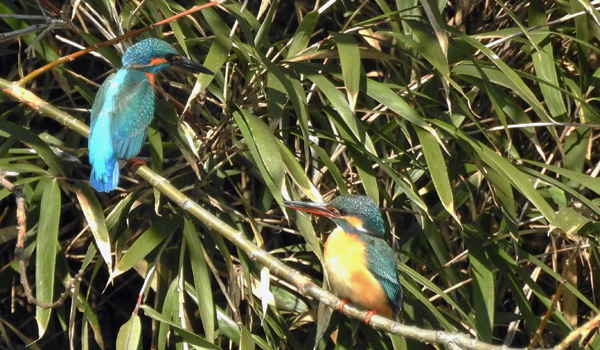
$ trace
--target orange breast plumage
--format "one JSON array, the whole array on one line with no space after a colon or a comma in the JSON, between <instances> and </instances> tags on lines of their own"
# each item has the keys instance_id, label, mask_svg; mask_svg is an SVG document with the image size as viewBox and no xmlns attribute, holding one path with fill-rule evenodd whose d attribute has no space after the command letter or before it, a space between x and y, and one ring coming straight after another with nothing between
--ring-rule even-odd
<instances>
[{"instance_id":1,"label":"orange breast plumage","mask_svg":"<svg viewBox=\"0 0 600 350\"><path fill-rule=\"evenodd\" d=\"M366 257L366 249L365 242L361 241L357 234L348 234L338 227L330 235L326 242L324 251L326 268L328 272L330 281L334 290L339 297L350 299L354 303L359 306L368 310L373 310L384 317L392 318L392 311L389 304L387 295L384 289L374 276L368 269Z\"/></svg>"}]
</instances>

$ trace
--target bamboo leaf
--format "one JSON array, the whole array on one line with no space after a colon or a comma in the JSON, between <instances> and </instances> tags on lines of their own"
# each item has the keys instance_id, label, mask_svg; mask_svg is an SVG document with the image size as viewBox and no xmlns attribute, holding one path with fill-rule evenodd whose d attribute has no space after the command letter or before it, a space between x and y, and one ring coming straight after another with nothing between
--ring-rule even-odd
<instances>
[{"instance_id":1,"label":"bamboo leaf","mask_svg":"<svg viewBox=\"0 0 600 350\"><path fill-rule=\"evenodd\" d=\"M191 93L186 103L183 114L187 111L191 102L197 98L200 93L207 88L207 87L216 77L219 73L218 72L226 61L231 50L232 44L232 40L226 36L218 32L205 60L204 66L216 74L213 75L209 74L200 73Z\"/></svg>"},{"instance_id":2,"label":"bamboo leaf","mask_svg":"<svg viewBox=\"0 0 600 350\"><path fill-rule=\"evenodd\" d=\"M142 260L162 242L166 238L179 227L179 221L176 217L170 216L166 216L157 220L137 239L118 262L115 269L111 275L110 280L112 280L116 277L132 268L136 264Z\"/></svg>"},{"instance_id":3,"label":"bamboo leaf","mask_svg":"<svg viewBox=\"0 0 600 350\"><path fill-rule=\"evenodd\" d=\"M283 204L283 197L288 197L285 187L283 170L284 166L280 153L277 139L273 136L272 132L264 122L252 114L242 109L237 109L233 114L238 125L249 147L250 151L272 194L279 204Z\"/></svg>"},{"instance_id":4,"label":"bamboo leaf","mask_svg":"<svg viewBox=\"0 0 600 350\"><path fill-rule=\"evenodd\" d=\"M120 328L117 336L116 347L117 350L137 350L142 349L143 345L142 346L141 331L142 331L140 319L138 315L132 315L130 319Z\"/></svg>"},{"instance_id":5,"label":"bamboo leaf","mask_svg":"<svg viewBox=\"0 0 600 350\"><path fill-rule=\"evenodd\" d=\"M307 78L317 85L322 92L326 95L328 100L344 122L338 122L337 124L340 131L346 140L353 139L360 144L366 146L369 151L375 155L377 154L370 137L359 122L358 119L349 106L347 102L343 97L342 93L327 79L321 74L298 67L300 71L306 74ZM351 131L351 136L344 131L347 126Z\"/></svg>"},{"instance_id":6,"label":"bamboo leaf","mask_svg":"<svg viewBox=\"0 0 600 350\"><path fill-rule=\"evenodd\" d=\"M458 224L460 221L454 210L454 202L452 190L449 179L445 160L442 153L442 150L435 137L426 131L420 128L414 128L417 134L423 148L423 153L429 169L429 172L438 195L445 209L449 212Z\"/></svg>"},{"instance_id":7,"label":"bamboo leaf","mask_svg":"<svg viewBox=\"0 0 600 350\"><path fill-rule=\"evenodd\" d=\"M47 304L53 302L56 271L56 262L58 247L58 233L61 214L61 193L56 180L45 178L39 182L38 187L43 191L40 208L40 218L36 246L36 299L41 302ZM45 333L49 322L52 309L42 309L39 305L36 309L36 319L38 327L38 335L40 339Z\"/></svg>"},{"instance_id":8,"label":"bamboo leaf","mask_svg":"<svg viewBox=\"0 0 600 350\"><path fill-rule=\"evenodd\" d=\"M349 105L351 110L354 111L358 96L360 82L361 68L361 58L358 44L352 35L339 33L334 33L334 35L341 63L342 74Z\"/></svg>"},{"instance_id":9,"label":"bamboo leaf","mask_svg":"<svg viewBox=\"0 0 600 350\"><path fill-rule=\"evenodd\" d=\"M496 286L495 280L492 271L495 267L490 262L490 260L485 251L482 247L484 242L476 234L474 228L469 227L464 230L465 236L465 241L469 250L469 258L471 273L474 278L473 299L473 303L475 314L475 322L478 333L478 338L485 342L490 343L492 339L495 313L494 313Z\"/></svg>"},{"instance_id":10,"label":"bamboo leaf","mask_svg":"<svg viewBox=\"0 0 600 350\"><path fill-rule=\"evenodd\" d=\"M198 298L198 302L199 310L206 339L211 342L214 342L215 334L215 311L208 267L205 259L203 246L197 233L194 224L186 218L184 221L183 234L187 243L189 258L189 262L192 268L194 284Z\"/></svg>"},{"instance_id":11,"label":"bamboo leaf","mask_svg":"<svg viewBox=\"0 0 600 350\"><path fill-rule=\"evenodd\" d=\"M550 34L545 29L531 32L532 33L525 32L532 41L532 45L536 52L532 54L532 59L535 69L535 73L541 80L549 84L540 84L540 90L548 107L548 110L553 117L564 117L567 112L560 90L555 87L560 86L555 64L555 55L552 43L548 41ZM530 26L541 26L547 23L546 14L544 8L544 4L540 1L532 1L528 13Z\"/></svg>"},{"instance_id":12,"label":"bamboo leaf","mask_svg":"<svg viewBox=\"0 0 600 350\"><path fill-rule=\"evenodd\" d=\"M148 306L143 305L141 308L147 316L169 326L173 331L184 339L184 340L192 345L200 347L204 349L209 349L220 350L221 348L214 345L201 337L190 332L173 323L173 322Z\"/></svg>"},{"instance_id":13,"label":"bamboo leaf","mask_svg":"<svg viewBox=\"0 0 600 350\"><path fill-rule=\"evenodd\" d=\"M76 193L79 203L84 214L89 227L94 237L97 246L107 266L109 273L112 271L112 258L110 240L102 208L94 193L88 186L81 183L75 184Z\"/></svg>"},{"instance_id":14,"label":"bamboo leaf","mask_svg":"<svg viewBox=\"0 0 600 350\"><path fill-rule=\"evenodd\" d=\"M149 127L147 132L148 136L148 140L151 147L150 148L152 156L151 159L151 167L156 173L161 174L163 170L163 162L164 158L163 151L163 145L161 137L159 132L153 127ZM160 192L156 189L154 189L155 207L154 209L156 214L160 215L159 209L160 207Z\"/></svg>"},{"instance_id":15,"label":"bamboo leaf","mask_svg":"<svg viewBox=\"0 0 600 350\"><path fill-rule=\"evenodd\" d=\"M298 27L292 39L288 49L287 58L292 58L298 54L301 51L305 49L313 33L315 27L319 18L319 14L313 11L306 14L306 15Z\"/></svg>"},{"instance_id":16,"label":"bamboo leaf","mask_svg":"<svg viewBox=\"0 0 600 350\"><path fill-rule=\"evenodd\" d=\"M548 220L552 221L555 215L554 211L547 202L538 192L533 186L529 176L519 170L512 164L504 158L496 153L480 142L472 139L460 131L448 126L444 123L436 121L431 121L453 134L462 142L469 146L472 152L479 157L483 161L493 168L499 173L509 182L526 196L526 198L532 202Z\"/></svg>"},{"instance_id":17,"label":"bamboo leaf","mask_svg":"<svg viewBox=\"0 0 600 350\"><path fill-rule=\"evenodd\" d=\"M44 161L48 166L51 174L57 176L64 176L65 173L61 162L46 143L41 140L38 136L31 131L20 126L5 120L0 123L0 130L18 139L32 148Z\"/></svg>"}]
</instances>

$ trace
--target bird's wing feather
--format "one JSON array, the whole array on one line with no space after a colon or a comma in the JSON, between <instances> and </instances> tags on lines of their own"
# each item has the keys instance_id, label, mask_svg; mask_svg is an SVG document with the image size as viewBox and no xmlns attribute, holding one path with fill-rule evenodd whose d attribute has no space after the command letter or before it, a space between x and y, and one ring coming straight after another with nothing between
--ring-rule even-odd
<instances>
[{"instance_id":1,"label":"bird's wing feather","mask_svg":"<svg viewBox=\"0 0 600 350\"><path fill-rule=\"evenodd\" d=\"M395 254L391 247L382 239L370 236L362 238L367 240L366 258L369 270L381 284L387 294L390 305L395 317L401 309L402 301L402 288L399 281L397 266L397 259Z\"/></svg>"},{"instance_id":2,"label":"bird's wing feather","mask_svg":"<svg viewBox=\"0 0 600 350\"><path fill-rule=\"evenodd\" d=\"M121 77L118 87L120 93L115 95L111 118L111 139L116 157L120 159L128 159L134 157L139 151L145 139L147 129L153 117L154 111L154 95L151 83L143 72L131 70L122 70L125 72Z\"/></svg>"},{"instance_id":3,"label":"bird's wing feather","mask_svg":"<svg viewBox=\"0 0 600 350\"><path fill-rule=\"evenodd\" d=\"M94 102L92 106L90 124L90 130L93 130L95 125L98 120L99 115L103 108L104 102L107 96L107 92L109 89L109 85L111 84L111 80L115 77L114 73L107 78L101 86L96 95Z\"/></svg>"}]
</instances>

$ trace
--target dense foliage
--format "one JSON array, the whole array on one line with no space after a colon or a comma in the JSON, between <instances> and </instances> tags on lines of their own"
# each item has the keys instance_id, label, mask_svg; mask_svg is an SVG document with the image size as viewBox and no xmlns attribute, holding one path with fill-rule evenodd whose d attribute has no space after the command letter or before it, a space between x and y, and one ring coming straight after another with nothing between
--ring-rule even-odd
<instances>
[{"instance_id":1,"label":"dense foliage","mask_svg":"<svg viewBox=\"0 0 600 350\"><path fill-rule=\"evenodd\" d=\"M325 333L317 348L430 349L417 339L391 337L336 312L328 324L317 323L318 302L278 276L189 211L187 202L176 203L165 196L158 176L142 177L127 165L121 170L120 189L105 195L89 188L86 129L76 122L89 123L89 110L99 85L118 66L125 47L145 37L160 37L175 45L178 51L218 73L196 76L172 69L157 76L157 112L140 156L154 172L227 225L318 285L323 285L322 245L331 223L282 209L284 199L328 200L340 194L365 193L383 207L390 241L397 253L405 300L401 323L473 336L486 343L525 347L554 346L598 314L599 253L598 241L600 153L598 149L598 69L600 14L588 1L328 1L228 1L54 67L22 86L68 116L64 118L19 101L5 90L8 85L58 58L172 16L196 5L193 1L112 2L108 1L70 2L17 0L0 2L0 86L0 173L5 187L0 187L0 348L129 348L219 348L312 349L318 330ZM18 273L16 199L21 188L26 207L25 265L34 296L45 304L57 299L78 275L64 303L47 311L28 303ZM570 346L600 349L596 327Z\"/></svg>"}]
</instances>

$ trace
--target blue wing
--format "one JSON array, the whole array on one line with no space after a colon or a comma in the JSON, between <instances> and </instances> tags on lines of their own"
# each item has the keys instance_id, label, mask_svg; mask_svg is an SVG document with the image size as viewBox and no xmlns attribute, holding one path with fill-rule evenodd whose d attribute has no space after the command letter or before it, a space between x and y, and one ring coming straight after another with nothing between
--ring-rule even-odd
<instances>
[{"instance_id":1,"label":"blue wing","mask_svg":"<svg viewBox=\"0 0 600 350\"><path fill-rule=\"evenodd\" d=\"M388 297L388 301L395 319L402 307L402 289L398 275L396 255L392 249L383 239L368 236L363 238L367 244L366 257L368 264L367 268L375 277L384 289Z\"/></svg>"},{"instance_id":2,"label":"blue wing","mask_svg":"<svg viewBox=\"0 0 600 350\"><path fill-rule=\"evenodd\" d=\"M117 159L128 159L134 157L140 150L145 138L147 129L153 117L154 111L154 95L150 81L143 72L126 69L120 69L114 74L107 78L97 93L92 109L90 125L89 156L92 169L90 180L92 187L99 191L107 192L112 190L118 185L119 170L117 164Z\"/></svg>"},{"instance_id":3,"label":"blue wing","mask_svg":"<svg viewBox=\"0 0 600 350\"><path fill-rule=\"evenodd\" d=\"M121 68L114 78L118 80L118 93L113 93L110 123L110 133L112 144L116 158L121 159L129 159L135 156L140 150L146 136L146 131L153 117L155 104L152 84L143 72Z\"/></svg>"}]
</instances>

